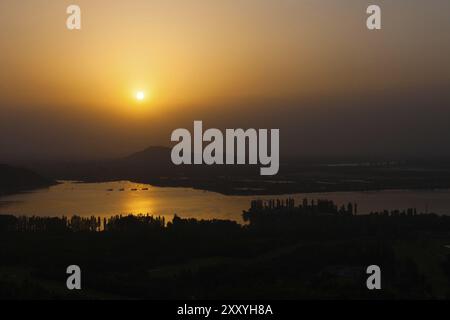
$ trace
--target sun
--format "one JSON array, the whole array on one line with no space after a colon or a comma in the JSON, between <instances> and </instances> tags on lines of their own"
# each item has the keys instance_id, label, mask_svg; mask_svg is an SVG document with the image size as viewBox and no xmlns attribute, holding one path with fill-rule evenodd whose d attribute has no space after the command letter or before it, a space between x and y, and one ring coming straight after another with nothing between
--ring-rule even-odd
<instances>
[{"instance_id":1,"label":"sun","mask_svg":"<svg viewBox=\"0 0 450 320\"><path fill-rule=\"evenodd\" d=\"M138 91L136 94L136 99L139 101L143 101L145 98L145 93L142 91Z\"/></svg>"}]
</instances>

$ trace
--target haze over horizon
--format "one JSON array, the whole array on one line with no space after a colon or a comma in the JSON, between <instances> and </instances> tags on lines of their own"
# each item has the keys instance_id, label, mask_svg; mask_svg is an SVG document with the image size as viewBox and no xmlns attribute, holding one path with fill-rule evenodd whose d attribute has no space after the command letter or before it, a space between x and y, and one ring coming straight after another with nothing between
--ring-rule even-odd
<instances>
[{"instance_id":1,"label":"haze over horizon","mask_svg":"<svg viewBox=\"0 0 450 320\"><path fill-rule=\"evenodd\" d=\"M68 31L65 26L66 10L71 1L3 0L0 8L0 162L27 159L90 159L123 156L153 145L170 145L170 132L181 127L192 130L193 120L202 120L205 128L280 128L281 154L322 155L438 156L450 154L450 127L450 37L449 2L445 0L356 1L306 0L191 1L135 0L126 1L76 0L82 11L82 31ZM379 4L382 9L382 31L366 30L366 9L369 4ZM145 99L137 102L136 92L145 92Z\"/></svg>"}]
</instances>

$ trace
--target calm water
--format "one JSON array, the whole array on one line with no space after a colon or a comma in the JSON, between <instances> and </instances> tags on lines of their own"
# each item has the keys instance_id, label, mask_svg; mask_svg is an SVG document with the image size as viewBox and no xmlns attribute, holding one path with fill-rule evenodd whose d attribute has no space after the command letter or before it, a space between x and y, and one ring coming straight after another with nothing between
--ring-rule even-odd
<instances>
[{"instance_id":1,"label":"calm water","mask_svg":"<svg viewBox=\"0 0 450 320\"><path fill-rule=\"evenodd\" d=\"M118 214L135 213L147 213L166 216L170 220L175 212L181 217L193 217L203 219L217 218L222 219L230 219L242 222L241 216L242 210L249 208L251 200L256 198L267 199L278 196L227 196L216 193L185 188L165 188L122 181L105 183L81 183L67 182L45 189L0 198L0 214L54 216L71 215L76 214L84 216L108 216ZM297 202L306 197L310 199L329 199L340 205L350 201L358 203L358 213L367 213L371 211L387 209L403 209L415 206L420 211L427 211L442 214L450 214L450 190L422 191L405 191L349 192L298 194L291 195Z\"/></svg>"}]
</instances>

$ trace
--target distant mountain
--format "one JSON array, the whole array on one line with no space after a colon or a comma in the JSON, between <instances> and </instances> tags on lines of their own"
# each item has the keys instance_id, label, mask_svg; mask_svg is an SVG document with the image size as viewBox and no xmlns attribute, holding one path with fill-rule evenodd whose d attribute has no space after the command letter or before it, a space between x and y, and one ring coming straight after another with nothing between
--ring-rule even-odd
<instances>
[{"instance_id":1,"label":"distant mountain","mask_svg":"<svg viewBox=\"0 0 450 320\"><path fill-rule=\"evenodd\" d=\"M253 195L305 193L310 192L364 191L390 189L427 189L450 188L450 161L443 159L438 162L372 161L354 160L331 162L324 160L319 161L297 158L281 159L279 175L273 176L261 176L259 171L260 165L174 165L171 160L171 149L167 147L151 147L125 157L101 161L52 163L30 165L33 169L47 176L59 180L74 180L88 182L99 182L123 180L151 184L157 186L180 187L190 187L203 190L214 191L225 194Z\"/></svg>"},{"instance_id":2,"label":"distant mountain","mask_svg":"<svg viewBox=\"0 0 450 320\"><path fill-rule=\"evenodd\" d=\"M215 176L220 176L232 174L235 175L248 175L250 167L245 165L235 166L215 165L211 166L193 165L173 165L171 158L171 149L167 147L153 146L144 150L132 154L124 158L114 160L109 163L109 169L121 174L127 179L132 179L136 181L153 181L162 179L166 180L171 179L189 178L191 181L203 177L211 178Z\"/></svg>"},{"instance_id":3,"label":"distant mountain","mask_svg":"<svg viewBox=\"0 0 450 320\"><path fill-rule=\"evenodd\" d=\"M46 178L30 170L22 168L15 167L4 164L0 164L0 195L4 195L46 187L56 184L56 182L52 180Z\"/></svg>"},{"instance_id":4,"label":"distant mountain","mask_svg":"<svg viewBox=\"0 0 450 320\"><path fill-rule=\"evenodd\" d=\"M58 180L72 180L88 182L97 182L125 180L162 186L185 187L192 187L207 190L213 190L225 193L231 193L230 189L234 188L236 183L230 180L252 177L259 178L259 166L241 165L237 166L217 165L210 166L202 165L173 165L171 158L171 148L159 146L153 146L125 157L107 160L78 163L74 162L52 163L33 165L34 169Z\"/></svg>"},{"instance_id":5,"label":"distant mountain","mask_svg":"<svg viewBox=\"0 0 450 320\"><path fill-rule=\"evenodd\" d=\"M170 157L171 149L167 147L159 146L152 146L142 151L134 153L120 160L126 162L130 162L147 164L151 163L152 164L158 163L163 165L163 164L167 165L170 161Z\"/></svg>"},{"instance_id":6,"label":"distant mountain","mask_svg":"<svg viewBox=\"0 0 450 320\"><path fill-rule=\"evenodd\" d=\"M81 162L74 161L58 162L49 162L35 163L31 164L32 168L50 177L60 180L72 180L88 182L110 181L115 180L152 181L158 180L162 177L177 176L184 173L182 167L173 165L170 157L171 149L167 147L153 146L144 150L137 152L125 157L105 160L97 160Z\"/></svg>"},{"instance_id":7,"label":"distant mountain","mask_svg":"<svg viewBox=\"0 0 450 320\"><path fill-rule=\"evenodd\" d=\"M132 154L126 157L113 160L107 166L127 178L157 177L170 175L171 176L180 174L180 168L174 165L171 160L171 149L166 147L157 146L153 146L144 150Z\"/></svg>"}]
</instances>

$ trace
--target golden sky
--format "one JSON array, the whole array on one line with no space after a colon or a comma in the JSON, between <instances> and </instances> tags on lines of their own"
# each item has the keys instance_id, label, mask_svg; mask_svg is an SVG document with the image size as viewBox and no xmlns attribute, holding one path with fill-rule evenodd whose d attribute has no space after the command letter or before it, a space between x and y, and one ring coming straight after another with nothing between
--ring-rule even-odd
<instances>
[{"instance_id":1,"label":"golden sky","mask_svg":"<svg viewBox=\"0 0 450 320\"><path fill-rule=\"evenodd\" d=\"M86 138L97 128L100 133L91 139L99 143L118 130L130 132L127 136L138 142L128 144L129 149L154 143L165 144L164 135L178 124L175 120L184 116L211 118L228 115L229 119L243 107L272 112L286 105L293 106L295 115L300 117L313 104L349 97L435 89L450 84L449 2L445 0L420 1L416 0L378 1L344 0L157 0L84 0L68 1L46 0L1 0L0 7L0 114L5 116L12 110L17 113L17 122L26 114L30 120L37 114L48 114L68 124L64 128L74 127L67 134L76 134L79 122L86 122ZM383 29L376 32L367 31L365 10L369 3L381 4ZM82 31L70 31L65 28L66 6L77 3L82 9ZM138 89L146 92L146 99L139 104L134 97ZM339 108L331 102L326 108ZM158 130L144 129L150 125Z\"/></svg>"}]
</instances>

